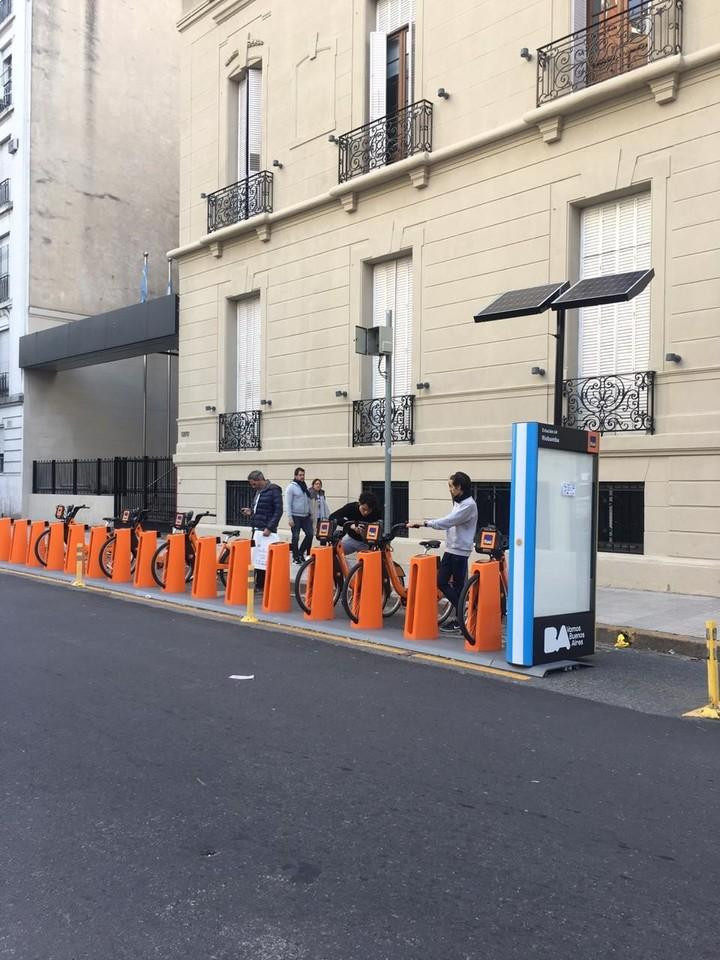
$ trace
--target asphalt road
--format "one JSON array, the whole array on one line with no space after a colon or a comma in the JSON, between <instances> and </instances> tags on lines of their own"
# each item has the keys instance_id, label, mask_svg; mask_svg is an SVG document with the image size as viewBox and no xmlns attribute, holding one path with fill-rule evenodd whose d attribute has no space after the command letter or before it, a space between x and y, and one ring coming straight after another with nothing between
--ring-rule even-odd
<instances>
[{"instance_id":1,"label":"asphalt road","mask_svg":"<svg viewBox=\"0 0 720 960\"><path fill-rule=\"evenodd\" d=\"M233 625L0 574L0 959L39 960L486 960L518 958L671 960L717 958L718 765L720 725L657 716L558 693L532 682L523 684L382 657L304 638Z\"/></svg>"}]
</instances>

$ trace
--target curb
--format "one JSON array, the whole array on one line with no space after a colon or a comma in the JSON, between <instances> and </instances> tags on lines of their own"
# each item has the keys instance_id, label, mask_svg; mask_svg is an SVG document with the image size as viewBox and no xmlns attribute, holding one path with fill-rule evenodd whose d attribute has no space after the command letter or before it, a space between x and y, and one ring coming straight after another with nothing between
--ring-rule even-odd
<instances>
[{"instance_id":1,"label":"curb","mask_svg":"<svg viewBox=\"0 0 720 960\"><path fill-rule=\"evenodd\" d=\"M623 633L630 641L634 649L678 655L696 659L707 660L707 646L705 641L697 638L637 628L596 624L596 643L606 646L613 646L619 633Z\"/></svg>"}]
</instances>

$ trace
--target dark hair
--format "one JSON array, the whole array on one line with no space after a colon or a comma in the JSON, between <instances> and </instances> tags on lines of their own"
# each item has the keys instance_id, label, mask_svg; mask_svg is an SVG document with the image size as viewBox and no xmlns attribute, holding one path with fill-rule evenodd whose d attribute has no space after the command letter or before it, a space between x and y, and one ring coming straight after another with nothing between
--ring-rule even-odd
<instances>
[{"instance_id":1,"label":"dark hair","mask_svg":"<svg viewBox=\"0 0 720 960\"><path fill-rule=\"evenodd\" d=\"M464 494L469 494L471 491L471 479L466 473L458 471L453 474L449 478L453 485L460 488Z\"/></svg>"},{"instance_id":2,"label":"dark hair","mask_svg":"<svg viewBox=\"0 0 720 960\"><path fill-rule=\"evenodd\" d=\"M378 510L378 504L376 496L370 492L362 492L358 499L359 504L367 505L372 510Z\"/></svg>"},{"instance_id":3,"label":"dark hair","mask_svg":"<svg viewBox=\"0 0 720 960\"><path fill-rule=\"evenodd\" d=\"M264 480L265 478L263 473L259 470L252 470L248 475L248 481L253 480Z\"/></svg>"},{"instance_id":4,"label":"dark hair","mask_svg":"<svg viewBox=\"0 0 720 960\"><path fill-rule=\"evenodd\" d=\"M312 482L310 486L313 487L316 482L320 482L322 489L322 480L319 478L315 478Z\"/></svg>"},{"instance_id":5,"label":"dark hair","mask_svg":"<svg viewBox=\"0 0 720 960\"><path fill-rule=\"evenodd\" d=\"M305 468L301 467L296 467L294 471L294 478L300 472L306 473L305 472Z\"/></svg>"}]
</instances>

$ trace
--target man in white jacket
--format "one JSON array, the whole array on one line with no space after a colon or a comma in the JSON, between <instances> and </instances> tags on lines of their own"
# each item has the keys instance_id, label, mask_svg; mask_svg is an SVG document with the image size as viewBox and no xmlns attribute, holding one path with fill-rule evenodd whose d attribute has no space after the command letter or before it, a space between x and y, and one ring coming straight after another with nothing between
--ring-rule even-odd
<instances>
[{"instance_id":1,"label":"man in white jacket","mask_svg":"<svg viewBox=\"0 0 720 960\"><path fill-rule=\"evenodd\" d=\"M408 526L417 527L423 526L446 531L446 548L439 565L437 583L439 588L456 610L460 591L467 577L468 560L473 548L478 519L477 506L471 494L471 479L465 472L456 472L449 478L448 487L453 500L452 511L444 517L425 520L421 523L409 523ZM454 633L461 629L454 613L440 628L443 632Z\"/></svg>"}]
</instances>

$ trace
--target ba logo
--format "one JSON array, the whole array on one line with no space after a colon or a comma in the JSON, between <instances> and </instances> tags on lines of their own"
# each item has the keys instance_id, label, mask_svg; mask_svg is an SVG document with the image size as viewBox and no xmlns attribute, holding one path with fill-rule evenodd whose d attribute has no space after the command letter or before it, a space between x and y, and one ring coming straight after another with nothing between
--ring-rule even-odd
<instances>
[{"instance_id":1,"label":"ba logo","mask_svg":"<svg viewBox=\"0 0 720 960\"><path fill-rule=\"evenodd\" d=\"M567 628L563 625L559 631L554 627L546 627L544 631L544 652L548 654L557 652L562 649L570 650L571 646Z\"/></svg>"}]
</instances>

